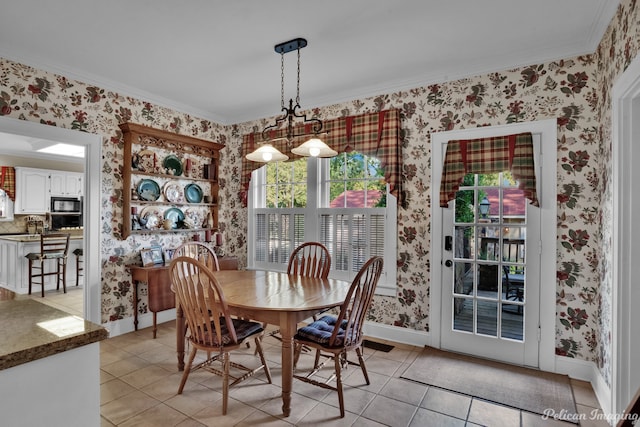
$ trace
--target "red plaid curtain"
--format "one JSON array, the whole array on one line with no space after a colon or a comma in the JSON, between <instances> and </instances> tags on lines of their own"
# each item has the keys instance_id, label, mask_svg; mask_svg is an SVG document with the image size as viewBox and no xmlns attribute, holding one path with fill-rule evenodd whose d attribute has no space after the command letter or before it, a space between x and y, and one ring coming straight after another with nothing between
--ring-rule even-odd
<instances>
[{"instance_id":1,"label":"red plaid curtain","mask_svg":"<svg viewBox=\"0 0 640 427\"><path fill-rule=\"evenodd\" d=\"M2 166L0 172L0 188L4 190L12 201L15 201L15 169L12 167Z\"/></svg>"},{"instance_id":2,"label":"red plaid curtain","mask_svg":"<svg viewBox=\"0 0 640 427\"><path fill-rule=\"evenodd\" d=\"M339 153L355 151L378 158L384 171L385 181L389 184L391 194L398 198L398 202L402 207L401 176L402 161L400 140L401 136L401 124L399 110L384 110L384 111L340 118L323 122L323 130L329 133L323 137L324 142ZM246 159L247 154L253 152L262 141L262 136L259 132L243 136L242 155L242 175L241 180L243 192L242 196L245 207L247 200L246 195L248 191L252 171L261 167L264 163L252 162ZM289 156L289 162L301 158L289 150L303 141L297 141L289 147L285 140L278 140L273 142L274 147ZM270 138L286 137L286 129L270 132ZM295 127L295 133L310 132L312 129L304 129L301 124Z\"/></svg>"},{"instance_id":3,"label":"red plaid curtain","mask_svg":"<svg viewBox=\"0 0 640 427\"><path fill-rule=\"evenodd\" d=\"M519 187L532 205L539 206L536 191L536 183L532 133L522 133L497 137L482 138L470 140L453 140L448 142L444 163L440 191L440 207L448 207L449 201L454 200L456 194L465 175L469 173L477 174L494 173L510 170L514 178L519 181Z\"/></svg>"}]
</instances>

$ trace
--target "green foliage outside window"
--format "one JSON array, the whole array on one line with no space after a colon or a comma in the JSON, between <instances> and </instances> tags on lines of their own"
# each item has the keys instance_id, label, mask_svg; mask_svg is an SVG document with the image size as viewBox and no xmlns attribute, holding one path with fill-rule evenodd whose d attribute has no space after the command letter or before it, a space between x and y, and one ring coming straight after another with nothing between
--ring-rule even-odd
<instances>
[{"instance_id":1,"label":"green foliage outside window","mask_svg":"<svg viewBox=\"0 0 640 427\"><path fill-rule=\"evenodd\" d=\"M373 207L386 207L386 184L384 180L384 173L379 160L373 157L366 156L354 151L349 153L342 153L330 160L330 201L334 200L346 191L355 190L380 191L381 196Z\"/></svg>"},{"instance_id":2,"label":"green foliage outside window","mask_svg":"<svg viewBox=\"0 0 640 427\"><path fill-rule=\"evenodd\" d=\"M381 195L376 202L375 207L386 207L386 185L384 179L384 172L378 159L363 155L357 152L340 154L329 161L330 167L329 173L330 181L329 185L330 201L334 200L346 191L355 190L380 191ZM307 159L301 159L291 162L278 162L266 164L266 208L292 208L307 207ZM373 194L377 198L377 193L368 193L369 199Z\"/></svg>"}]
</instances>

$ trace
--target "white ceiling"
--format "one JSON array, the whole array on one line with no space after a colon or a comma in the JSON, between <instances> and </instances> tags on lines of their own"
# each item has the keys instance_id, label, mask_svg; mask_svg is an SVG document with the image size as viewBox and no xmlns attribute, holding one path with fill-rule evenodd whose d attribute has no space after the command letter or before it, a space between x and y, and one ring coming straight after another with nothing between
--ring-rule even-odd
<instances>
[{"instance_id":1,"label":"white ceiling","mask_svg":"<svg viewBox=\"0 0 640 427\"><path fill-rule=\"evenodd\" d=\"M308 46L301 50L301 107L307 109L484 73L594 52L619 4L619 0L404 0L400 1L382 0L249 0L233 1L211 0L56 0L0 0L0 56L102 87L224 124L231 124L280 114L280 55L272 50L275 44L299 37L307 38ZM296 53L285 54L285 102L295 97Z\"/></svg>"}]
</instances>

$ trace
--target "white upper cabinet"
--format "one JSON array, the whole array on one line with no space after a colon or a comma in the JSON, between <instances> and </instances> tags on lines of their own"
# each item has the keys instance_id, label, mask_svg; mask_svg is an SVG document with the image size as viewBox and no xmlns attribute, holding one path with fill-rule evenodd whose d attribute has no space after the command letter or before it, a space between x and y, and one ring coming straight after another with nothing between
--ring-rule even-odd
<instances>
[{"instance_id":1,"label":"white upper cabinet","mask_svg":"<svg viewBox=\"0 0 640 427\"><path fill-rule=\"evenodd\" d=\"M16 189L15 214L44 214L50 211L50 200L51 196L62 197L79 197L83 196L83 190L84 174L82 173L21 167L16 167Z\"/></svg>"},{"instance_id":2,"label":"white upper cabinet","mask_svg":"<svg viewBox=\"0 0 640 427\"><path fill-rule=\"evenodd\" d=\"M49 211L50 184L49 171L40 169L26 168L16 167L16 191L15 214L44 214Z\"/></svg>"},{"instance_id":3,"label":"white upper cabinet","mask_svg":"<svg viewBox=\"0 0 640 427\"><path fill-rule=\"evenodd\" d=\"M81 173L66 172L60 171L50 171L50 192L51 196L78 197L83 196L83 174Z\"/></svg>"}]
</instances>

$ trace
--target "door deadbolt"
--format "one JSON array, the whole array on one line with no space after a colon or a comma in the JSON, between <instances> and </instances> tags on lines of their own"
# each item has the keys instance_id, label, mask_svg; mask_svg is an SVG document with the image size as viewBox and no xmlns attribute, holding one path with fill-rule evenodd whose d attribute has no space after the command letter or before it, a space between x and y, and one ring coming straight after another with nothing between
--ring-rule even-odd
<instances>
[{"instance_id":1,"label":"door deadbolt","mask_svg":"<svg viewBox=\"0 0 640 427\"><path fill-rule=\"evenodd\" d=\"M445 264L446 267L452 267L453 263L451 260L446 260L444 264Z\"/></svg>"}]
</instances>

